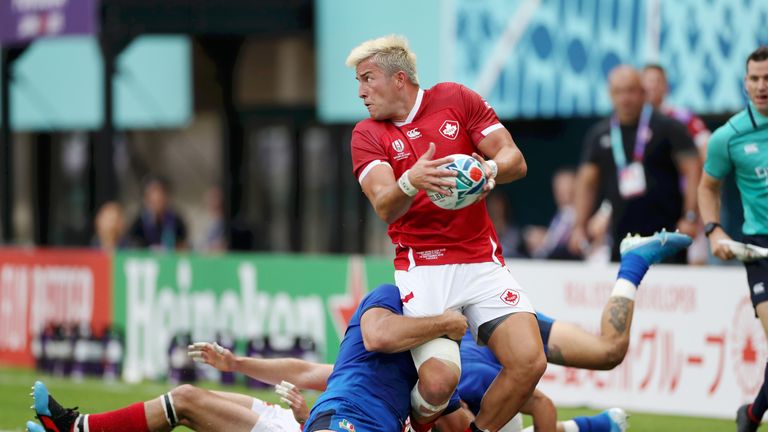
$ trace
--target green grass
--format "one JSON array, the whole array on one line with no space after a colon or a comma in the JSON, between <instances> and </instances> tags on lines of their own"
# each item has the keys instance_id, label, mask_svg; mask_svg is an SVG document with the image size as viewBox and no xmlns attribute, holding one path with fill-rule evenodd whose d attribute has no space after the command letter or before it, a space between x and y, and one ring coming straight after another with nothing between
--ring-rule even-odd
<instances>
[{"instance_id":1,"label":"green grass","mask_svg":"<svg viewBox=\"0 0 768 432\"><path fill-rule=\"evenodd\" d=\"M22 431L27 420L32 419L30 387L36 379L42 379L56 398L66 406L79 406L81 411L91 413L113 410L135 402L155 398L173 387L168 383L148 382L138 384L108 383L98 380L85 380L81 382L51 377L39 376L34 371L0 368L0 431ZM735 430L735 423L731 420L725 420L671 416L637 413L632 412L630 420L631 432L718 432ZM253 391L242 386L225 387L207 384L203 387L245 393L272 402L278 402L272 391ZM559 409L559 418L565 419L578 415L590 415L598 411L588 409Z\"/></svg>"}]
</instances>

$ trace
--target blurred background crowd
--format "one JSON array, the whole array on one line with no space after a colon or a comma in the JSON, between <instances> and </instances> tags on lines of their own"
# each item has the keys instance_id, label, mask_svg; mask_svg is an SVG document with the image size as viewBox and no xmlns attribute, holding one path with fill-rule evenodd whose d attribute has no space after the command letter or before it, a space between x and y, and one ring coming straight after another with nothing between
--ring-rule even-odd
<instances>
[{"instance_id":1,"label":"blurred background crowd","mask_svg":"<svg viewBox=\"0 0 768 432\"><path fill-rule=\"evenodd\" d=\"M342 116L322 106L355 98L353 71L329 75L329 63L363 39L329 34L339 10L365 11L366 6L307 0L217 3L202 1L188 5L102 0L92 26L104 30L96 35L45 39L18 36L2 46L9 127L4 131L1 199L2 244L200 251L208 254L229 250L329 253L392 254L383 225L372 213L351 173L349 138L354 122L364 115ZM499 188L487 201L508 257L608 260L614 239L611 201L603 186L597 191L584 246L578 250L568 244L577 218L574 211L578 169L584 164L589 128L610 112L607 77L618 64L629 64L643 71L644 97L660 111L687 125L690 137L703 154L708 134L744 105L737 93L724 108L711 103L723 90L685 85L686 73L701 66L673 60L677 41L659 1L627 1L611 2L600 14L632 9L612 24L628 45L617 44L610 53L596 53L583 38L559 42L546 16L590 17L592 2L571 6L532 2L544 18L535 18L503 59L518 61L538 71L543 60L566 63L586 71L584 77L569 78L567 69L553 79L565 87L593 76L588 93L552 109L545 107L546 86L535 81L525 103L511 109L504 85L517 70L504 71L489 85L483 80L464 82L487 96L527 158L530 174L519 182ZM430 27L408 34L409 21L392 26L384 16L376 27L361 20L345 32L368 26L370 32L400 32L412 38L428 87L444 75L455 80L468 76L462 65L480 75L484 58L466 59L465 45L474 44L485 57L529 3L435 2L412 8L413 16L423 9L441 10L450 3L455 10L455 74L432 74L434 54L422 49ZM761 36L744 39L722 39L723 61L743 62L744 54L759 46ZM685 7L663 6L675 13L694 13L693 32L707 13L692 2ZM725 203L728 230L737 233L741 217L738 203ZM718 3L725 27L733 24L739 2ZM668 94L675 104L714 107L691 117L691 111L674 109L663 101ZM699 264L709 262L705 246L692 249L688 262ZM707 37L686 42L708 57ZM631 34L622 27L623 21L636 23ZM739 89L730 81L723 85L733 93ZM767 13L755 4L756 15ZM595 11L596 26L604 25Z\"/></svg>"}]
</instances>

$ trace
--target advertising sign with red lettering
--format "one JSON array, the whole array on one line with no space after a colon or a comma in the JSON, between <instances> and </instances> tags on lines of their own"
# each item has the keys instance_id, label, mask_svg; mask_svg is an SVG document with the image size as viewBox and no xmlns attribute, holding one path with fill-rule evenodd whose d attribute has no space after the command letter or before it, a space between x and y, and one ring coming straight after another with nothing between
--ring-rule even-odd
<instances>
[{"instance_id":1,"label":"advertising sign with red lettering","mask_svg":"<svg viewBox=\"0 0 768 432\"><path fill-rule=\"evenodd\" d=\"M738 407L754 398L762 381L768 351L765 336L750 302L745 270L741 267L692 267L662 265L651 267L636 294L629 348L623 362L610 371L593 371L549 365L539 387L561 406L590 406L596 408L619 406L628 410L708 417L732 418ZM594 334L599 334L602 314L613 289L617 271L617 266L587 265L582 263L511 261L508 265L531 299L536 309L557 320L574 323ZM608 311L608 326L615 317Z\"/></svg>"},{"instance_id":2,"label":"advertising sign with red lettering","mask_svg":"<svg viewBox=\"0 0 768 432\"><path fill-rule=\"evenodd\" d=\"M32 366L34 362L32 354L33 338L49 325L88 326L97 332L102 330L112 322L110 256L99 251L85 250L54 250L8 248L0 250L0 363L5 364Z\"/></svg>"}]
</instances>

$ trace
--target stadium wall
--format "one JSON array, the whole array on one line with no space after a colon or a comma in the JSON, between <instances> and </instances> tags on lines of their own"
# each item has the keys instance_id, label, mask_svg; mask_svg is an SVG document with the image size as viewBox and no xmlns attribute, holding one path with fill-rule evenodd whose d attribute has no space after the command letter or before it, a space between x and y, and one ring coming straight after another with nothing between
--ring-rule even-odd
<instances>
[{"instance_id":1,"label":"stadium wall","mask_svg":"<svg viewBox=\"0 0 768 432\"><path fill-rule=\"evenodd\" d=\"M123 378L130 380L163 378L168 372L168 339L185 332L195 340L213 340L219 332L227 331L239 339L268 336L275 354L291 352L291 343L299 337L311 340L319 360L333 361L349 318L363 295L379 283L392 281L391 260L350 256L235 254L208 256L190 254L118 253L112 256L93 251L2 249L0 253L0 364L33 365L32 348L35 334L49 321L90 321L95 327L113 324L125 331ZM756 392L768 353L765 338L750 306L744 270L737 267L699 267L659 266L652 269L638 292L630 349L623 363L613 371L597 372L549 366L540 387L562 406L621 406L636 411L730 418L734 409ZM540 311L554 318L573 322L591 331L598 331L602 309L610 294L617 267L578 263L514 260L507 263Z\"/></svg>"}]
</instances>

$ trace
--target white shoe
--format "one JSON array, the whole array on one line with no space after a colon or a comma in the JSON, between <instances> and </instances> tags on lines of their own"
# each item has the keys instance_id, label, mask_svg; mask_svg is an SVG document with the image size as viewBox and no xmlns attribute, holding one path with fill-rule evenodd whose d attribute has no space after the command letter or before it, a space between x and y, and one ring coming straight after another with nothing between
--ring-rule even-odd
<instances>
[{"instance_id":1,"label":"white shoe","mask_svg":"<svg viewBox=\"0 0 768 432\"><path fill-rule=\"evenodd\" d=\"M616 407L604 411L610 419L611 423L611 432L625 432L629 427L628 418L629 416L624 409Z\"/></svg>"}]
</instances>

